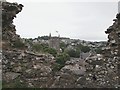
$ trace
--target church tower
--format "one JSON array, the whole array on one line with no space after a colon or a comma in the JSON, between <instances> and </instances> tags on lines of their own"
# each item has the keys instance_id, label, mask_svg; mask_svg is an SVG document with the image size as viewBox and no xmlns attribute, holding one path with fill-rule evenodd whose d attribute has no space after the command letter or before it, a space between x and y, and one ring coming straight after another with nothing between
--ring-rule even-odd
<instances>
[{"instance_id":1,"label":"church tower","mask_svg":"<svg viewBox=\"0 0 120 90\"><path fill-rule=\"evenodd\" d=\"M56 49L59 53L60 49L60 35L52 37L51 32L49 35L50 40L49 38L49 47L52 48Z\"/></svg>"}]
</instances>

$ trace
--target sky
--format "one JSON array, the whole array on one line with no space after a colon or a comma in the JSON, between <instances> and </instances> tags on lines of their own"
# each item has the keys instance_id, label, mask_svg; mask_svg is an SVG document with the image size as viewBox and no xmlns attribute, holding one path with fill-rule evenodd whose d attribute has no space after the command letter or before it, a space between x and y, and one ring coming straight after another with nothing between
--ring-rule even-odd
<instances>
[{"instance_id":1,"label":"sky","mask_svg":"<svg viewBox=\"0 0 120 90\"><path fill-rule=\"evenodd\" d=\"M23 38L35 38L39 36L49 35L50 32L53 36L57 36L59 33L61 37L68 37L74 39L78 39L90 41L105 41L107 40L107 36L105 33L106 29L113 24L113 20L118 12L118 0L83 0L85 1L81 0L6 0L12 2L16 2L20 3L24 5L22 12L20 12L14 20L14 24L16 25L17 33L18 34ZM58 33L56 32L57 30L58 32Z\"/></svg>"}]
</instances>

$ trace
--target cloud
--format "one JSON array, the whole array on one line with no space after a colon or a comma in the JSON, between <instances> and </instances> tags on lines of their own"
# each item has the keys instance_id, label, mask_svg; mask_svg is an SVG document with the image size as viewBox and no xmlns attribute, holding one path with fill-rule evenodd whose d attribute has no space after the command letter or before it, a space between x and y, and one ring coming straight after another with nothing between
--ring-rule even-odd
<instances>
[{"instance_id":1,"label":"cloud","mask_svg":"<svg viewBox=\"0 0 120 90\"><path fill-rule=\"evenodd\" d=\"M95 2L81 2L77 3L73 2L63 2L59 3L53 2L45 2L33 3L23 2L24 6L23 10L19 15L18 13L17 17L14 21L15 25L16 23L17 33L19 34L23 37L27 38L30 37L34 38L35 37L45 35L49 35L49 34L51 31L53 35L56 35L55 30L59 31L60 35L66 37L83 39L88 40L106 40L106 36L104 32L112 23L113 18L115 18L115 16L117 13L117 3L113 2L114 3L108 2L104 2L106 3L100 2L101 3Z\"/></svg>"}]
</instances>

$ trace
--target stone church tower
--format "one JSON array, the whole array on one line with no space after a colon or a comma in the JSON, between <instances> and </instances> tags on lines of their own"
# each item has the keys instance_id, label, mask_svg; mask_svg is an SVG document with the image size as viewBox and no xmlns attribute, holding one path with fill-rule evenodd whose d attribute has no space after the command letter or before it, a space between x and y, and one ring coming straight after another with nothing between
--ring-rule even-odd
<instances>
[{"instance_id":1,"label":"stone church tower","mask_svg":"<svg viewBox=\"0 0 120 90\"><path fill-rule=\"evenodd\" d=\"M50 32L49 37L50 37L49 42L49 47L52 48L57 49L55 50L60 51L60 36L61 35L52 37Z\"/></svg>"}]
</instances>

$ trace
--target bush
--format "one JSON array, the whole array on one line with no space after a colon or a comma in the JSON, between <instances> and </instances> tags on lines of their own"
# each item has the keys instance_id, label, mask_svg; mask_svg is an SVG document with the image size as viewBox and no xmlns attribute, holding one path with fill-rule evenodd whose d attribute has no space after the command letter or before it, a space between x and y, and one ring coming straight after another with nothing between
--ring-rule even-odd
<instances>
[{"instance_id":1,"label":"bush","mask_svg":"<svg viewBox=\"0 0 120 90\"><path fill-rule=\"evenodd\" d=\"M97 48L96 50L95 48L95 52L98 54L102 54L102 49L101 48Z\"/></svg>"},{"instance_id":2,"label":"bush","mask_svg":"<svg viewBox=\"0 0 120 90\"><path fill-rule=\"evenodd\" d=\"M56 58L56 62L61 65L64 65L66 61L70 60L70 56L66 53L63 53L59 54Z\"/></svg>"},{"instance_id":3,"label":"bush","mask_svg":"<svg viewBox=\"0 0 120 90\"><path fill-rule=\"evenodd\" d=\"M25 45L22 41L18 40L14 42L13 43L13 47L16 48L25 48Z\"/></svg>"},{"instance_id":4,"label":"bush","mask_svg":"<svg viewBox=\"0 0 120 90\"><path fill-rule=\"evenodd\" d=\"M57 55L57 51L55 49L51 48L48 48L44 49L44 52L46 52L53 55L55 57Z\"/></svg>"},{"instance_id":5,"label":"bush","mask_svg":"<svg viewBox=\"0 0 120 90\"><path fill-rule=\"evenodd\" d=\"M32 47L33 50L38 52L42 51L43 48L41 44L34 44Z\"/></svg>"},{"instance_id":6,"label":"bush","mask_svg":"<svg viewBox=\"0 0 120 90\"><path fill-rule=\"evenodd\" d=\"M54 64L53 69L53 71L58 71L63 67L65 66L65 62L69 60L70 60L70 56L66 53L62 53L58 55L57 54L56 60L56 64Z\"/></svg>"},{"instance_id":7,"label":"bush","mask_svg":"<svg viewBox=\"0 0 120 90\"><path fill-rule=\"evenodd\" d=\"M55 64L54 65L52 71L56 72L57 71L58 71L63 67L65 66L57 63Z\"/></svg>"},{"instance_id":8,"label":"bush","mask_svg":"<svg viewBox=\"0 0 120 90\"><path fill-rule=\"evenodd\" d=\"M90 48L87 46L83 46L82 44L78 44L80 45L77 45L77 49L80 50L85 53L90 51Z\"/></svg>"},{"instance_id":9,"label":"bush","mask_svg":"<svg viewBox=\"0 0 120 90\"><path fill-rule=\"evenodd\" d=\"M87 46L83 46L81 49L81 51L85 53L90 51L90 48Z\"/></svg>"},{"instance_id":10,"label":"bush","mask_svg":"<svg viewBox=\"0 0 120 90\"><path fill-rule=\"evenodd\" d=\"M51 38L48 36L40 36L42 37L38 36L38 39L49 40Z\"/></svg>"},{"instance_id":11,"label":"bush","mask_svg":"<svg viewBox=\"0 0 120 90\"><path fill-rule=\"evenodd\" d=\"M69 54L70 58L71 57L79 58L80 56L80 52L81 51L72 49L70 50L65 51Z\"/></svg>"},{"instance_id":12,"label":"bush","mask_svg":"<svg viewBox=\"0 0 120 90\"><path fill-rule=\"evenodd\" d=\"M63 53L64 51L67 46L68 45L63 42L61 42L60 45L61 50L62 48Z\"/></svg>"},{"instance_id":13,"label":"bush","mask_svg":"<svg viewBox=\"0 0 120 90\"><path fill-rule=\"evenodd\" d=\"M49 48L47 44L34 44L33 46L33 50L38 52L42 52L51 54L55 57L57 53L57 51L53 48Z\"/></svg>"}]
</instances>

